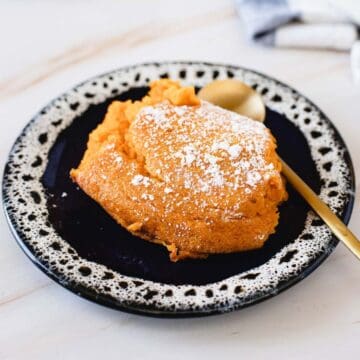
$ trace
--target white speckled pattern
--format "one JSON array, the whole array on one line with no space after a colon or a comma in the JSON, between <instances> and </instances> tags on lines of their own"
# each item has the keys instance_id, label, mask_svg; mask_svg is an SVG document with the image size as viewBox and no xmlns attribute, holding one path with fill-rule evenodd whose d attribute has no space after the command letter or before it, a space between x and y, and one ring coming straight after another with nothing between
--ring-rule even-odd
<instances>
[{"instance_id":1,"label":"white speckled pattern","mask_svg":"<svg viewBox=\"0 0 360 360\"><path fill-rule=\"evenodd\" d=\"M303 233L262 266L215 283L199 286L188 285L174 286L125 276L108 269L104 266L79 258L74 250L47 224L45 194L40 179L46 166L47 155L58 134L91 104L100 103L113 96L111 89L118 88L120 93L127 90L132 86L145 86L147 78L151 80L165 74L174 79L180 79L183 84L201 86L213 80L214 72L218 72L217 79L232 77L240 79L262 91L265 102L268 107L283 114L300 128L307 140L321 178L336 182L337 186L330 188L336 196L329 196L329 188L322 186L321 197L334 210L341 214L352 195L353 183L351 165L344 157L346 149L332 125L311 102L290 88L270 78L249 70L222 65L198 63L163 63L140 65L122 69L88 80L56 99L38 114L23 131L13 147L4 176L3 188L5 207L12 227L24 244L30 248L31 256L38 259L49 274L60 279L61 283L75 291L81 291L85 297L95 293L100 294L100 302L137 311L177 314L223 312L242 307L270 296L287 287L307 268L309 272L331 252L335 243L327 226L311 226L315 215L309 212ZM24 233L27 223L26 216L31 205L31 213L36 214L36 220L31 222L31 229ZM17 180L30 172L33 179L26 182ZM280 262L285 255L296 250L288 262ZM48 137L46 142L39 144L39 135L45 133ZM61 125L53 127L48 124L62 118ZM333 151L322 154L318 149L331 147ZM98 80L106 81L110 86L103 88ZM105 272L113 274L112 278L102 279ZM47 232L39 242L39 231ZM94 97L86 97L85 93L93 93ZM257 272L257 277L246 276ZM300 114L295 118L294 113Z\"/></svg>"}]
</instances>

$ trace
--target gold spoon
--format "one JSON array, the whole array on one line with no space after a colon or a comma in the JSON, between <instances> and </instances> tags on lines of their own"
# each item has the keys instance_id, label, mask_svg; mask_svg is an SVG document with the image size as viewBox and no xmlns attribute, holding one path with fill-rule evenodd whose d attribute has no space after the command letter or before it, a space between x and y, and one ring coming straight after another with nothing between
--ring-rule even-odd
<instances>
[{"instance_id":1,"label":"gold spoon","mask_svg":"<svg viewBox=\"0 0 360 360\"><path fill-rule=\"evenodd\" d=\"M198 96L202 99L224 108L246 116L255 120L261 121L265 121L265 106L261 97L257 92L243 82L236 80L218 80L210 83L204 87L199 91ZM282 172L289 182L301 195L330 228L337 238L341 240L356 257L360 259L360 242L355 236L347 227L315 193L281 158L282 168Z\"/></svg>"}]
</instances>

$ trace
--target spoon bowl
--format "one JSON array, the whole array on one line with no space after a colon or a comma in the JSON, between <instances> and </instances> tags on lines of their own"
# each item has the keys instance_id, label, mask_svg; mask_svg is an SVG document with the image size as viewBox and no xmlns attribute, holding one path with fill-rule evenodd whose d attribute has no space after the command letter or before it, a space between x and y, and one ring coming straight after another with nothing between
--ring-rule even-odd
<instances>
[{"instance_id":1,"label":"spoon bowl","mask_svg":"<svg viewBox=\"0 0 360 360\"><path fill-rule=\"evenodd\" d=\"M216 80L201 89L198 94L200 98L223 108L245 115L255 120L263 122L265 119L265 106L259 93L244 83L238 80Z\"/></svg>"}]
</instances>

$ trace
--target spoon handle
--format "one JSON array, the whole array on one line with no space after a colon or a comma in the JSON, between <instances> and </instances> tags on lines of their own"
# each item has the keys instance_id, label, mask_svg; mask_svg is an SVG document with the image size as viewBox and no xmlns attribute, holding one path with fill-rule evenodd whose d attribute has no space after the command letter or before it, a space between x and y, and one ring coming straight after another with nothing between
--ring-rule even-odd
<instances>
[{"instance_id":1,"label":"spoon handle","mask_svg":"<svg viewBox=\"0 0 360 360\"><path fill-rule=\"evenodd\" d=\"M332 211L316 194L288 165L281 159L282 165L282 171L289 182L300 194L329 227L338 239L342 241L355 256L360 259L360 241L355 236L347 227Z\"/></svg>"}]
</instances>

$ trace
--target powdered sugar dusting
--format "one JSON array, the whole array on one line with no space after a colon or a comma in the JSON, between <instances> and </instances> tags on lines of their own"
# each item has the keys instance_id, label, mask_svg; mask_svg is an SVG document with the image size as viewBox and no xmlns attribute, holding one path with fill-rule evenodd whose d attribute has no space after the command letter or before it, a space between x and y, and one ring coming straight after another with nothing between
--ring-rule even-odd
<instances>
[{"instance_id":1,"label":"powdered sugar dusting","mask_svg":"<svg viewBox=\"0 0 360 360\"><path fill-rule=\"evenodd\" d=\"M141 199L146 200L152 200L150 201L154 200L154 196L151 194L144 193L141 195Z\"/></svg>"},{"instance_id":2,"label":"powdered sugar dusting","mask_svg":"<svg viewBox=\"0 0 360 360\"><path fill-rule=\"evenodd\" d=\"M226 197L232 195L236 192L245 196L250 195L252 190L261 183L269 181L273 176L280 176L273 164L265 161L265 152L271 142L271 135L263 124L252 120L203 101L200 106L173 106L167 100L157 105L143 108L132 123L133 143L144 143L142 149L149 164L155 164L151 169L165 181L164 194L168 195L171 191L167 185L173 183L188 190L195 194L201 193L210 197L215 192ZM143 184L142 178L135 176L132 182L136 184ZM141 138L137 137L137 133L141 133Z\"/></svg>"},{"instance_id":3,"label":"powdered sugar dusting","mask_svg":"<svg viewBox=\"0 0 360 360\"><path fill-rule=\"evenodd\" d=\"M149 177L146 177L142 175L136 175L132 178L131 183L131 184L137 186L142 185L146 187L148 187L150 185L150 181Z\"/></svg>"}]
</instances>

